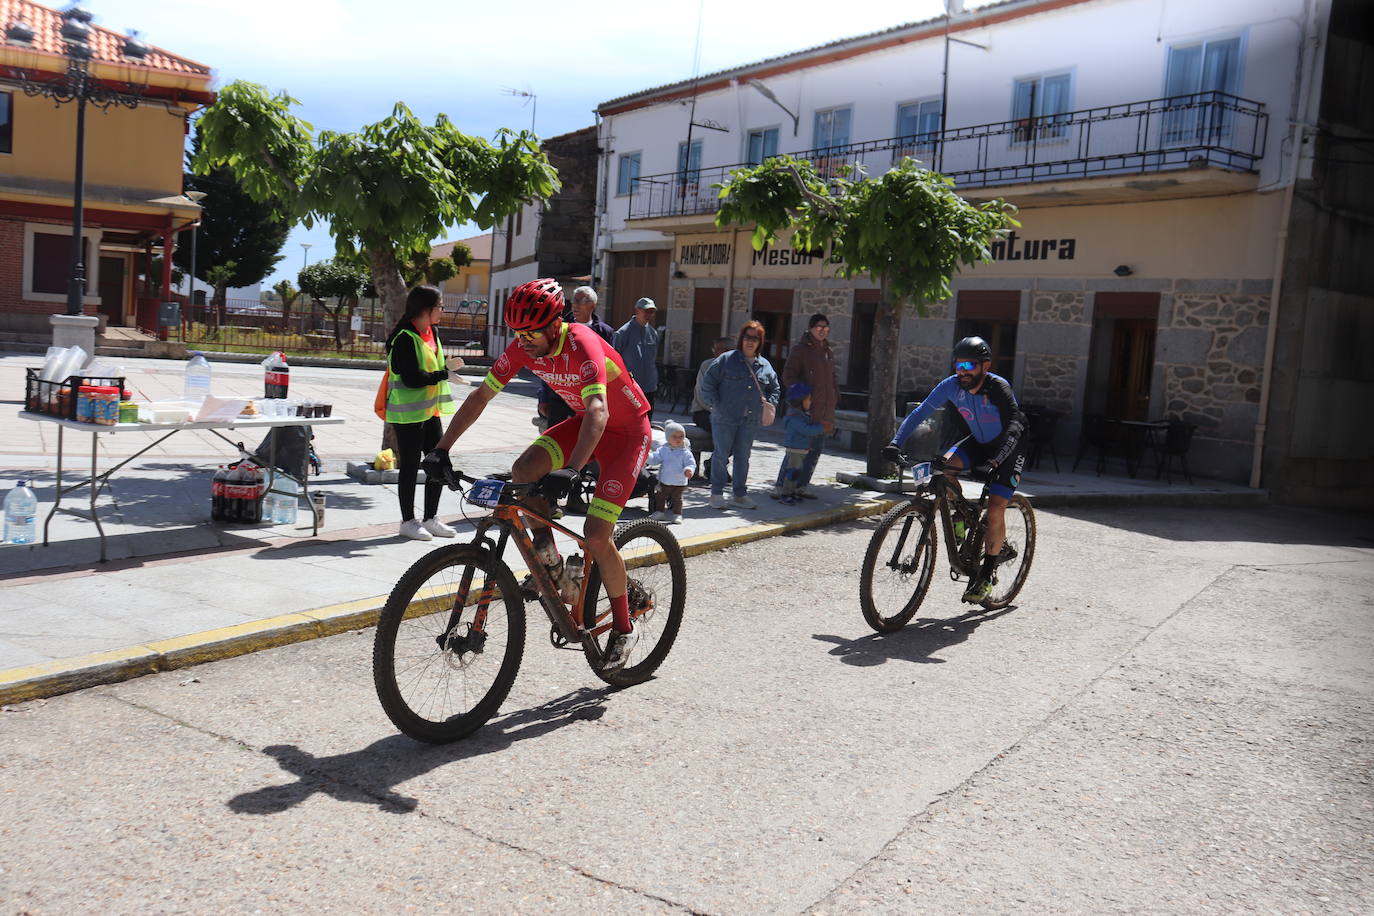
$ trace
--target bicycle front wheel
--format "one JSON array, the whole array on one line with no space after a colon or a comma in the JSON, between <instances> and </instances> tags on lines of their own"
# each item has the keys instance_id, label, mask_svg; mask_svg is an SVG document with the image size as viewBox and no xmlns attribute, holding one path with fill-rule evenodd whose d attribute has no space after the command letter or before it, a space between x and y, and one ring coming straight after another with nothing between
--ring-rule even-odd
<instances>
[{"instance_id":1,"label":"bicycle front wheel","mask_svg":"<svg viewBox=\"0 0 1374 916\"><path fill-rule=\"evenodd\" d=\"M933 505L925 500L915 500L895 506L881 519L870 541L863 562L860 583L860 600L864 618L875 631L883 633L894 632L905 626L916 613L930 585L936 558L938 536Z\"/></svg>"},{"instance_id":2,"label":"bicycle front wheel","mask_svg":"<svg viewBox=\"0 0 1374 916\"><path fill-rule=\"evenodd\" d=\"M441 547L420 558L400 579L386 602L377 626L373 656L374 681L381 705L396 727L411 738L432 743L446 743L467 736L493 717L511 689L521 662L525 638L525 606L509 567L486 551L470 544Z\"/></svg>"},{"instance_id":3,"label":"bicycle front wheel","mask_svg":"<svg viewBox=\"0 0 1374 916\"><path fill-rule=\"evenodd\" d=\"M593 671L605 682L617 687L626 687L646 681L663 662L677 637L685 607L686 585L685 559L674 535L662 524L647 518L619 526L614 539L627 568L629 608L633 625L639 636L625 667L610 671L602 670L606 647L611 635L611 608L599 570L594 566L589 574L583 624L588 633L583 643L584 652Z\"/></svg>"},{"instance_id":4,"label":"bicycle front wheel","mask_svg":"<svg viewBox=\"0 0 1374 916\"><path fill-rule=\"evenodd\" d=\"M1005 512L1006 534L999 562L994 572L992 591L980 605L989 611L1006 607L1021 590L1029 573L1034 555L1036 531L1034 513L1028 500L1022 494L1014 494Z\"/></svg>"}]
</instances>

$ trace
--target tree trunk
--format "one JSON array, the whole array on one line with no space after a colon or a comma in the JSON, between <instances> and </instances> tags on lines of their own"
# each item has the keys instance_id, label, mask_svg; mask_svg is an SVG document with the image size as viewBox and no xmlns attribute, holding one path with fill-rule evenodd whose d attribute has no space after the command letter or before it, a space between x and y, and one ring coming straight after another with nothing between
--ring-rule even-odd
<instances>
[{"instance_id":1,"label":"tree trunk","mask_svg":"<svg viewBox=\"0 0 1374 916\"><path fill-rule=\"evenodd\" d=\"M881 301L875 312L871 357L867 422L867 474L876 477L882 477L891 470L890 465L881 458L882 449L891 441L896 428L895 407L900 348L901 303L892 302L884 283Z\"/></svg>"},{"instance_id":2,"label":"tree trunk","mask_svg":"<svg viewBox=\"0 0 1374 916\"><path fill-rule=\"evenodd\" d=\"M391 328L399 321L404 311L407 292L401 273L401 266L390 243L383 239L363 238L371 271L373 284L378 293L383 305L385 327Z\"/></svg>"}]
</instances>

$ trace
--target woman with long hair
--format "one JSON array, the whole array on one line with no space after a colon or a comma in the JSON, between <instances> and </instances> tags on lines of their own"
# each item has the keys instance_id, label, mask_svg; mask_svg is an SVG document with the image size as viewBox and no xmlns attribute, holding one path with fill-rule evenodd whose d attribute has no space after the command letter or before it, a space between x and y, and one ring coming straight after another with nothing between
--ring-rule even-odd
<instances>
[{"instance_id":1,"label":"woman with long hair","mask_svg":"<svg viewBox=\"0 0 1374 916\"><path fill-rule=\"evenodd\" d=\"M399 471L398 496L402 519L399 532L404 537L424 541L438 537L453 537L457 532L436 517L443 488L443 481L426 479L423 522L415 520L414 499L420 462L424 454L436 446L443 433L441 417L454 412L449 382L450 372L434 327L440 320L443 309L441 292L433 286L418 286L408 292L404 313L386 341L388 360L388 389L386 420L395 430L397 466ZM461 365L457 359L448 361Z\"/></svg>"}]
</instances>

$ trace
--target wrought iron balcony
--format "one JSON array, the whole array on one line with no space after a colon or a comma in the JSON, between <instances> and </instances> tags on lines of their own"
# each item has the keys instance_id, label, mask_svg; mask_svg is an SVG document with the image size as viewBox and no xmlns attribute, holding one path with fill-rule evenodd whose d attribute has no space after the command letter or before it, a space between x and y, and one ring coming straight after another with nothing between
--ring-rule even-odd
<instances>
[{"instance_id":1,"label":"wrought iron balcony","mask_svg":"<svg viewBox=\"0 0 1374 916\"><path fill-rule=\"evenodd\" d=\"M1235 172L1254 172L1263 156L1268 116L1262 104L1220 92L1205 92L1042 116L802 151L791 155L814 162L823 177L838 177L847 169L861 168L875 178L908 155L953 178L962 190L1049 180L1148 173L1212 167ZM731 173L752 163L726 165L636 178L629 204L629 220L714 213L720 206L719 192L713 185L725 182Z\"/></svg>"}]
</instances>

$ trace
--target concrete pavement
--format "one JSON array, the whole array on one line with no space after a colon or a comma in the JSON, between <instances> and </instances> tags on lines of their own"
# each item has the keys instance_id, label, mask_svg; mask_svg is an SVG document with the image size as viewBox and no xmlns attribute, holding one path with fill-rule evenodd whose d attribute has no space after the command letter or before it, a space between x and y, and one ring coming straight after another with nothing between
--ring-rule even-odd
<instances>
[{"instance_id":1,"label":"concrete pavement","mask_svg":"<svg viewBox=\"0 0 1374 916\"><path fill-rule=\"evenodd\" d=\"M110 560L100 564L94 524L61 514L51 522L49 545L0 547L0 702L20 701L369 626L403 569L434 545L400 539L394 486L364 484L345 475L347 462L369 460L379 447L381 425L370 411L378 370L305 366L292 371L292 395L331 401L345 425L317 428L315 446L325 468L311 486L327 495L326 525L313 537L304 510L296 526L226 526L209 521L209 483L215 467L236 457L221 440L202 432L181 432L119 471L100 505ZM707 488L689 488L684 523L674 530L689 554L883 511L887 497L839 485L834 478L863 470L862 456L837 451L824 455L816 475L818 501L784 507L764 495L781 461L780 435L770 429L755 445L749 483L760 509L725 513L709 509ZM1023 489L1039 507L1092 503L1241 504L1263 502L1264 493L1212 481L1159 481L1068 471L1072 456L1060 456L1061 473L1054 473L1049 457L1024 477ZM0 355L0 390L14 392L0 416L0 488L29 476L40 499L40 523L52 501L56 427L18 419L25 367L42 363L36 355ZM533 385L516 381L454 449L455 464L472 474L505 470L535 435ZM129 387L142 399L175 399L181 389L181 362L133 359L124 365ZM260 396L263 372L255 364L214 362L214 391L227 396ZM152 441L146 432L122 431L98 437L97 466L108 468ZM447 494L440 515L467 534L473 510ZM67 435L67 467L89 467L89 435ZM634 500L623 517L644 515L644 500ZM262 438L260 432L244 436L250 449Z\"/></svg>"}]
</instances>

